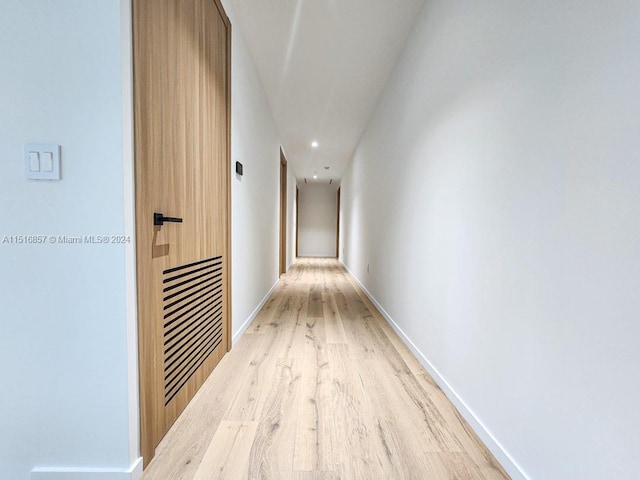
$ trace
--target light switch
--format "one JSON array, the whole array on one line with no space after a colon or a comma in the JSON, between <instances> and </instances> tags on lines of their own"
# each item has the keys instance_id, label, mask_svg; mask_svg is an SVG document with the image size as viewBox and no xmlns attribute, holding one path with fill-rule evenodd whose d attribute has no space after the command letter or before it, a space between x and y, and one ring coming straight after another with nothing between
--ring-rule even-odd
<instances>
[{"instance_id":1,"label":"light switch","mask_svg":"<svg viewBox=\"0 0 640 480\"><path fill-rule=\"evenodd\" d=\"M60 150L60 145L52 144L28 144L24 146L24 154L25 176L27 179L38 180L60 180Z\"/></svg>"},{"instance_id":2,"label":"light switch","mask_svg":"<svg viewBox=\"0 0 640 480\"><path fill-rule=\"evenodd\" d=\"M40 170L40 163L39 154L36 152L29 152L29 170L32 172L39 172Z\"/></svg>"},{"instance_id":3,"label":"light switch","mask_svg":"<svg viewBox=\"0 0 640 480\"><path fill-rule=\"evenodd\" d=\"M45 172L53 172L54 168L53 161L53 156L52 152L43 152L41 155L41 161L42 171Z\"/></svg>"}]
</instances>

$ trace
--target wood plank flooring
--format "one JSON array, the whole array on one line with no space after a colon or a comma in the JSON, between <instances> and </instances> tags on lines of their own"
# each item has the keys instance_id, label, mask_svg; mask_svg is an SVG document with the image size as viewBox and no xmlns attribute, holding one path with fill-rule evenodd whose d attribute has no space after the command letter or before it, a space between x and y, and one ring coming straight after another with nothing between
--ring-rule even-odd
<instances>
[{"instance_id":1,"label":"wood plank flooring","mask_svg":"<svg viewBox=\"0 0 640 480\"><path fill-rule=\"evenodd\" d=\"M431 479L492 480L509 478L423 368L337 261L333 259L300 259L282 279L279 285L239 342L223 359L159 445L155 457L144 473L143 480L203 480L226 479L321 480Z\"/></svg>"}]
</instances>

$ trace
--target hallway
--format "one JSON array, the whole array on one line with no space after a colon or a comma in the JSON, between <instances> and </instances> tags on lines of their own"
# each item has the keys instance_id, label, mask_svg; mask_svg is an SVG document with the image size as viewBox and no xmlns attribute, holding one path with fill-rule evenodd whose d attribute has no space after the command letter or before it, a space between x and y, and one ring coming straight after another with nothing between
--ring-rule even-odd
<instances>
[{"instance_id":1,"label":"hallway","mask_svg":"<svg viewBox=\"0 0 640 480\"><path fill-rule=\"evenodd\" d=\"M228 353L160 444L155 457L143 476L143 480L196 479L296 479L502 479L508 477L418 362L335 259L299 259L286 275L237 345Z\"/></svg>"}]
</instances>

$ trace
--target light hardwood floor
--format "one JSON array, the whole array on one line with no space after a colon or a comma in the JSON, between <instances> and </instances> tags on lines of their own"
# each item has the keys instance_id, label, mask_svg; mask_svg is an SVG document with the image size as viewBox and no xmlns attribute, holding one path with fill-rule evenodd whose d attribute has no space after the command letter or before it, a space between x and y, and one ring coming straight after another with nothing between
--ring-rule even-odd
<instances>
[{"instance_id":1,"label":"light hardwood floor","mask_svg":"<svg viewBox=\"0 0 640 480\"><path fill-rule=\"evenodd\" d=\"M350 480L403 479L504 479L508 476L363 293L334 259L301 259L291 268L239 342L224 358L157 448L156 455L143 476L143 480L198 479Z\"/></svg>"}]
</instances>

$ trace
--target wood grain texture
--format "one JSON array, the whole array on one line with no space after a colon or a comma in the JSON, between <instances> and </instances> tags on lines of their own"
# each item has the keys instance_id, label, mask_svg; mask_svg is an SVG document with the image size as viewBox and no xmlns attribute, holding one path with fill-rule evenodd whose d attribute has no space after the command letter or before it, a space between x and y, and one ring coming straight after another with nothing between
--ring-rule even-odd
<instances>
[{"instance_id":1,"label":"wood grain texture","mask_svg":"<svg viewBox=\"0 0 640 480\"><path fill-rule=\"evenodd\" d=\"M257 422L223 421L219 426L193 478L195 480L209 480L213 478L221 480L232 480L247 477L249 468L249 453L254 442L257 428Z\"/></svg>"},{"instance_id":2,"label":"wood grain texture","mask_svg":"<svg viewBox=\"0 0 640 480\"><path fill-rule=\"evenodd\" d=\"M230 323L230 161L230 24L218 0L133 0L135 168L136 202L136 238L141 431L141 449L146 466L160 440L203 383L229 347ZM186 374L199 365L188 381L166 405L164 396L163 301L162 271L217 256L222 256L222 337L224 341L200 364L197 349L189 350ZM154 212L184 219L182 224L153 225Z\"/></svg>"},{"instance_id":3,"label":"wood grain texture","mask_svg":"<svg viewBox=\"0 0 640 480\"><path fill-rule=\"evenodd\" d=\"M341 189L342 188L338 187L337 192L337 197L336 220L336 251L335 255L337 259L340 257L339 247L340 243L340 222L341 200Z\"/></svg>"},{"instance_id":4,"label":"wood grain texture","mask_svg":"<svg viewBox=\"0 0 640 480\"><path fill-rule=\"evenodd\" d=\"M279 214L280 218L279 239L279 273L282 274L286 273L287 265L287 167L287 161L281 147L280 152L280 205Z\"/></svg>"},{"instance_id":5,"label":"wood grain texture","mask_svg":"<svg viewBox=\"0 0 640 480\"><path fill-rule=\"evenodd\" d=\"M422 367L335 259L306 259L298 261L282 279L269 301L234 349L223 360L161 443L157 455L143 476L144 480L220 478L292 480L423 479L495 480L509 478ZM241 429L256 425L252 440L248 429L242 437ZM244 446L236 459L232 454L239 445ZM236 477L228 476L230 471L238 472Z\"/></svg>"},{"instance_id":6,"label":"wood grain texture","mask_svg":"<svg viewBox=\"0 0 640 480\"><path fill-rule=\"evenodd\" d=\"M296 226L295 235L295 257L297 258L299 255L299 227L298 229L299 221L299 189L296 185L295 209L296 211L296 217L295 222Z\"/></svg>"}]
</instances>

